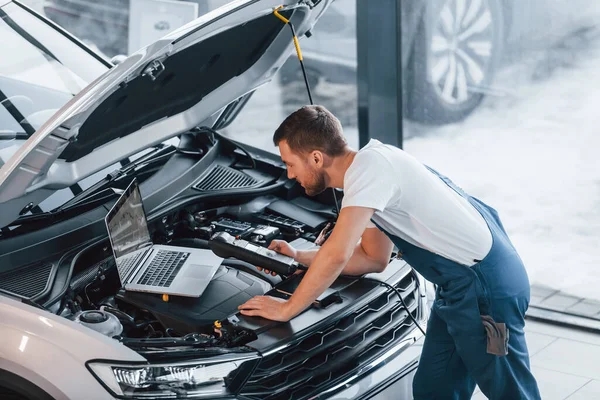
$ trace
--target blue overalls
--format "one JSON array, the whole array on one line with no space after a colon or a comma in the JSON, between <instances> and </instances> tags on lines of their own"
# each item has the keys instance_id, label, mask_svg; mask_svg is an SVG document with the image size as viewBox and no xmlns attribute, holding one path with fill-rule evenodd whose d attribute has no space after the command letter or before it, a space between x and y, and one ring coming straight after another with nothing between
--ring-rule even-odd
<instances>
[{"instance_id":1,"label":"blue overalls","mask_svg":"<svg viewBox=\"0 0 600 400\"><path fill-rule=\"evenodd\" d=\"M464 192L445 177L429 169L459 194L469 201L481 214L489 226L493 240L492 248L483 260L476 260L470 268L413 245L398 237L386 233L398 248L401 257L425 278L437 285L436 296L428 323L426 335L418 369L413 382L414 400L427 399L471 399L476 383L487 398L495 400L540 399L537 383L530 370L529 356L524 334L524 317L530 298L530 287L528 277L522 262L503 227L496 210ZM488 353L488 339L481 315L490 315L494 323L504 323L508 331L508 355L500 356Z\"/></svg>"}]
</instances>

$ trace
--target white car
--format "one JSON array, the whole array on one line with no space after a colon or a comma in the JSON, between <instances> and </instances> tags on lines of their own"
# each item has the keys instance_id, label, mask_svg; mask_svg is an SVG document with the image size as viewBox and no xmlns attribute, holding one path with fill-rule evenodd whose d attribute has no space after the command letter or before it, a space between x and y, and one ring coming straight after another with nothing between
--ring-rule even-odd
<instances>
[{"instance_id":1,"label":"white car","mask_svg":"<svg viewBox=\"0 0 600 400\"><path fill-rule=\"evenodd\" d=\"M260 247L277 237L293 242L296 247L311 247L324 226L335 220L335 206L330 194L308 199L299 185L285 177L285 167L277 156L230 140L217 133L233 119L254 89L269 82L293 50L290 30L273 12L282 3L281 15L289 19L300 37L310 29L329 4L330 0L236 0L209 13L113 66L62 30L16 1L0 1L0 186L0 399L118 399L179 398L291 399L326 398L410 398L412 377L418 364L420 332L414 323L424 324L426 299L423 280L402 260L393 258L385 271L372 276L394 288L358 277L339 277L330 288L341 302L309 308L289 322L281 323L239 315L236 307L255 295L286 296L303 274L273 277L257 271L254 265L225 258L201 297L168 296L123 290L107 234L105 216L134 178L139 182L152 243L205 248L211 235L224 230Z\"/></svg>"}]
</instances>

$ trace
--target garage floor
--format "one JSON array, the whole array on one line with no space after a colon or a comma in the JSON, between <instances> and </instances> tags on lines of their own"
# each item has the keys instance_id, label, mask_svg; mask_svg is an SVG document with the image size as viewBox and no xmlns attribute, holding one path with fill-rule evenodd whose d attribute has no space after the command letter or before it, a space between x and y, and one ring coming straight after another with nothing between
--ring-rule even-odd
<instances>
[{"instance_id":1,"label":"garage floor","mask_svg":"<svg viewBox=\"0 0 600 400\"><path fill-rule=\"evenodd\" d=\"M591 319L597 320L600 327L600 301L587 299L567 294L555 289L541 285L532 285L531 290L531 304L540 307L551 310L578 315Z\"/></svg>"},{"instance_id":2,"label":"garage floor","mask_svg":"<svg viewBox=\"0 0 600 400\"><path fill-rule=\"evenodd\" d=\"M540 389L542 400L581 400L600 399L600 335L576 329L566 328L535 321L527 320L525 330L531 356L532 368ZM472 399L478 400L487 399L478 389Z\"/></svg>"}]
</instances>

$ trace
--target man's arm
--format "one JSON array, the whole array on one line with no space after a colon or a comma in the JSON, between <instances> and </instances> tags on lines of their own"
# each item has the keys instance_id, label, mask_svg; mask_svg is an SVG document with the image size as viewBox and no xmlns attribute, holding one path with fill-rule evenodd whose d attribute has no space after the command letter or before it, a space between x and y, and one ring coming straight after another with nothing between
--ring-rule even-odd
<instances>
[{"instance_id":1,"label":"man's arm","mask_svg":"<svg viewBox=\"0 0 600 400\"><path fill-rule=\"evenodd\" d=\"M393 243L383 232L376 228L366 228L359 242L355 247L352 256L341 272L345 275L360 275L373 272L381 272L388 265L393 247ZM296 250L287 242L280 240L274 240L268 248L291 257L301 264L310 266L319 250L319 248L307 250ZM276 273L265 269L265 273L275 275ZM259 272L264 268L258 267Z\"/></svg>"},{"instance_id":2,"label":"man's arm","mask_svg":"<svg viewBox=\"0 0 600 400\"><path fill-rule=\"evenodd\" d=\"M351 258L342 270L342 274L347 275L360 275L373 272L382 272L388 265L394 245L387 235L377 228L366 228L360 241L355 247L354 251Z\"/></svg>"},{"instance_id":3,"label":"man's arm","mask_svg":"<svg viewBox=\"0 0 600 400\"><path fill-rule=\"evenodd\" d=\"M243 315L260 316L274 320L287 321L298 314L313 303L315 299L327 289L340 274L354 253L356 244L364 233L370 219L374 213L374 209L361 207L345 207L341 211L336 225L329 238L317 253L304 277L296 290L289 300L283 302L267 296L258 296L251 299L239 307ZM383 265L383 257L372 258ZM386 256L386 264L391 252L391 246ZM372 242L371 246L378 246ZM367 240L368 244L373 240Z\"/></svg>"},{"instance_id":4,"label":"man's arm","mask_svg":"<svg viewBox=\"0 0 600 400\"><path fill-rule=\"evenodd\" d=\"M362 235L360 242L354 248L353 254L341 272L345 275L360 275L372 272L381 272L388 264L394 245L387 235L377 228L367 228ZM319 250L318 248L309 250L295 250L295 260L303 265L310 266ZM276 246L272 247L277 250Z\"/></svg>"}]
</instances>

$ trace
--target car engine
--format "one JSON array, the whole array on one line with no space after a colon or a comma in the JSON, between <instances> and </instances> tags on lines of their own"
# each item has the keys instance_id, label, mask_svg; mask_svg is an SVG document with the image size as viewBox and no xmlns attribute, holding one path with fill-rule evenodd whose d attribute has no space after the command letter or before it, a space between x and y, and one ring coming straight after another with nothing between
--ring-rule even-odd
<instances>
[{"instance_id":1,"label":"car engine","mask_svg":"<svg viewBox=\"0 0 600 400\"><path fill-rule=\"evenodd\" d=\"M255 266L235 259L225 259L200 298L161 295L123 290L109 243L104 242L89 247L77 254L73 274L67 292L61 301L57 314L111 337L136 350L183 345L197 347L238 347L256 339L256 332L236 326L237 307L256 295L279 294L273 288L282 283L286 276L271 276L258 271ZM295 247L311 248L316 241L325 241L324 231L331 226L335 213L331 207L303 197L287 200L270 195L256 197L249 202L231 205L213 204L201 204L185 207L150 223L153 243L209 249L208 239L217 232L225 232L259 246L268 246L273 239L282 239L293 243Z\"/></svg>"}]
</instances>

